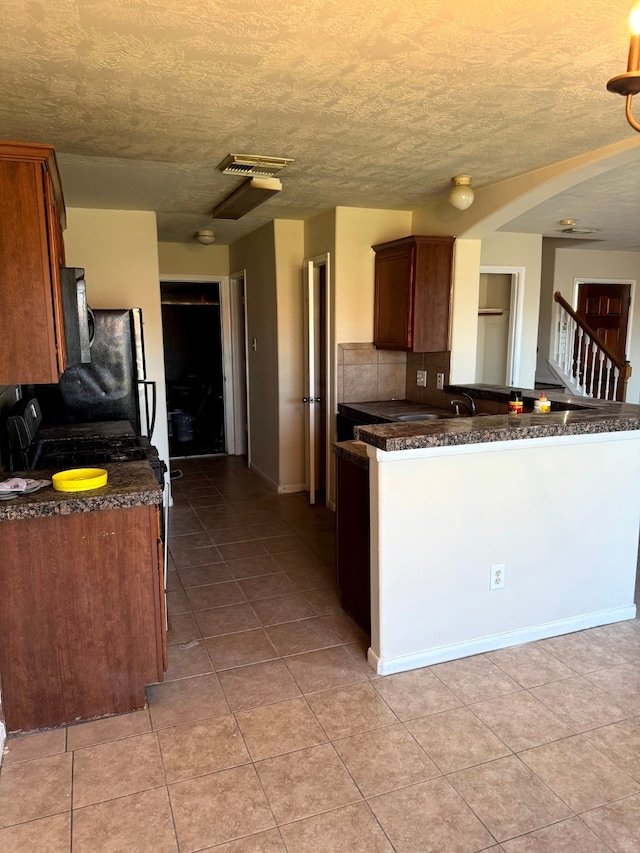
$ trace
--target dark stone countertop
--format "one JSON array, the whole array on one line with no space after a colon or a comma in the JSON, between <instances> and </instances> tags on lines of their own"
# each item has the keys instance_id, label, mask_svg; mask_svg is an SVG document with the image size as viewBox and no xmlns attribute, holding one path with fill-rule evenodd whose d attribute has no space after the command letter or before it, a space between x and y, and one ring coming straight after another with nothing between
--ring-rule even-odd
<instances>
[{"instance_id":1,"label":"dark stone countertop","mask_svg":"<svg viewBox=\"0 0 640 853\"><path fill-rule=\"evenodd\" d=\"M448 418L425 422L395 422L356 427L356 438L384 451L393 451L517 440L556 436L565 436L640 430L640 405L612 402L572 396L552 391L545 391L552 404L552 411L545 414L526 414L515 416L506 414ZM455 394L468 393L477 400L490 400L507 403L511 387L472 384L449 386L446 391ZM374 407L378 417L384 417L384 412L388 412L390 418L397 411L399 402L407 412L407 400L374 403L350 404L354 412L368 414L367 408ZM522 391L525 407L539 397L541 392L533 389L517 389Z\"/></svg>"},{"instance_id":2,"label":"dark stone countertop","mask_svg":"<svg viewBox=\"0 0 640 853\"><path fill-rule=\"evenodd\" d=\"M353 464L365 469L369 469L369 460L365 443L360 441L352 440L337 442L333 444L333 448L335 455L343 458Z\"/></svg>"},{"instance_id":3,"label":"dark stone countertop","mask_svg":"<svg viewBox=\"0 0 640 853\"><path fill-rule=\"evenodd\" d=\"M338 404L338 410L341 414L358 419L364 415L373 417L371 423L387 423L402 414L416 414L420 413L437 414L443 417L452 417L452 411L427 404L418 403L407 400L393 400L389 401L371 401L359 403L346 403Z\"/></svg>"},{"instance_id":4,"label":"dark stone countertop","mask_svg":"<svg viewBox=\"0 0 640 853\"><path fill-rule=\"evenodd\" d=\"M7 521L103 510L148 505L160 505L162 497L162 491L148 462L144 460L105 464L98 466L108 471L108 480L104 487L81 492L59 492L50 485L35 492L8 500L0 500L0 521ZM49 480L58 469L24 472L0 472L0 481L18 477Z\"/></svg>"}]
</instances>

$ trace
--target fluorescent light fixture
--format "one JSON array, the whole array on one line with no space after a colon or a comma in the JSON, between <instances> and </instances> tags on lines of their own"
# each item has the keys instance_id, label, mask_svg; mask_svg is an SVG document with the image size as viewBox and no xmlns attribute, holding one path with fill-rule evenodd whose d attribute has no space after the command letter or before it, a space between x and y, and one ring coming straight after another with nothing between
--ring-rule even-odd
<instances>
[{"instance_id":1,"label":"fluorescent light fixture","mask_svg":"<svg viewBox=\"0 0 640 853\"><path fill-rule=\"evenodd\" d=\"M250 178L244 182L226 198L213 209L212 218L216 219L237 220L272 196L282 190L282 185L280 180L276 178Z\"/></svg>"},{"instance_id":2,"label":"fluorescent light fixture","mask_svg":"<svg viewBox=\"0 0 640 853\"><path fill-rule=\"evenodd\" d=\"M230 174L242 177L274 177L293 160L289 158L279 158L262 155L242 154L229 154L216 167L225 174Z\"/></svg>"}]
</instances>

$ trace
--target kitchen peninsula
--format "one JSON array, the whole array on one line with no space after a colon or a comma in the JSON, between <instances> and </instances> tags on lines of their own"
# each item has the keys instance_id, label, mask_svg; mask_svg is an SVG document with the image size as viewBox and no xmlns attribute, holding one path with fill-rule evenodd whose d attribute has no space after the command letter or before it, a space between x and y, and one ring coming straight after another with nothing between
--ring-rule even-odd
<instances>
[{"instance_id":1,"label":"kitchen peninsula","mask_svg":"<svg viewBox=\"0 0 640 853\"><path fill-rule=\"evenodd\" d=\"M46 728L145 707L145 685L162 680L166 657L165 638L163 558L159 526L160 485L146 460L103 464L108 473L108 484L98 489L71 493L55 491L52 486L0 503L0 577L3 593L0 599L0 671L7 728L9 732ZM52 470L22 473L26 477L51 480Z\"/></svg>"},{"instance_id":2,"label":"kitchen peninsula","mask_svg":"<svg viewBox=\"0 0 640 853\"><path fill-rule=\"evenodd\" d=\"M640 524L640 406L550 394L552 410L550 414L485 414L507 408L509 389L482 385L449 387L451 394L469 393L484 416L451 418L424 422L389 422L408 405L394 401L390 413L383 403L342 405L341 413L378 405L377 424L357 428L356 437L366 444L369 466L371 540L371 665L382 675L635 617L634 593ZM489 589L496 566L501 570L504 587ZM538 393L524 390L525 410Z\"/></svg>"}]
</instances>

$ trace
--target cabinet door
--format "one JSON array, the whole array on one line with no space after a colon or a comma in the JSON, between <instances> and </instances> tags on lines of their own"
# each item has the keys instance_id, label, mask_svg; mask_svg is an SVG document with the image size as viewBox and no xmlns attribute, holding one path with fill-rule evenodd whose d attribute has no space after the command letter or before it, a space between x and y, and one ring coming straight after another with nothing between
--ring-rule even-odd
<instances>
[{"instance_id":1,"label":"cabinet door","mask_svg":"<svg viewBox=\"0 0 640 853\"><path fill-rule=\"evenodd\" d=\"M337 483L336 504L336 577L343 608L366 632L370 634L371 620L370 569L370 526L369 471L339 456L336 460Z\"/></svg>"},{"instance_id":2,"label":"cabinet door","mask_svg":"<svg viewBox=\"0 0 640 853\"><path fill-rule=\"evenodd\" d=\"M412 350L412 338L413 318L413 285L415 265L415 247L411 245L396 247L377 251L375 263L375 302L374 325L374 342L377 347L384 349Z\"/></svg>"}]
</instances>

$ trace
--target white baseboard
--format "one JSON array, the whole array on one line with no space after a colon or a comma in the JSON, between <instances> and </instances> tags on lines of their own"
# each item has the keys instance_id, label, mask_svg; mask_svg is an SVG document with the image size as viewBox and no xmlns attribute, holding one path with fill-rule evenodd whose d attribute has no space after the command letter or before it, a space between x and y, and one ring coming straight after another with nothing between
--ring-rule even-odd
<instances>
[{"instance_id":1,"label":"white baseboard","mask_svg":"<svg viewBox=\"0 0 640 853\"><path fill-rule=\"evenodd\" d=\"M367 654L369 663L378 675L386 675L424 667L482 653L551 637L575 632L602 625L633 619L637 616L635 605L611 610L601 611L496 635L480 638L463 643L423 650L409 655L392 658L380 658L370 647Z\"/></svg>"},{"instance_id":2,"label":"white baseboard","mask_svg":"<svg viewBox=\"0 0 640 853\"><path fill-rule=\"evenodd\" d=\"M277 490L279 494L283 494L296 493L301 492L305 490L305 483L301 484L290 484L282 485L278 486Z\"/></svg>"}]
</instances>

